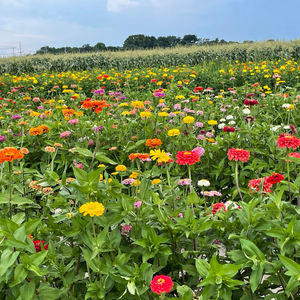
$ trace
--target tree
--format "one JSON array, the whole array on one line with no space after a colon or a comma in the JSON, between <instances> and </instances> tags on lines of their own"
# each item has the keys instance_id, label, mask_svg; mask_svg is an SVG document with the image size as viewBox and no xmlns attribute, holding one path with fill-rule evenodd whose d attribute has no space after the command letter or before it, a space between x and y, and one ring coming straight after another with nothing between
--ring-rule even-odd
<instances>
[{"instance_id":1,"label":"tree","mask_svg":"<svg viewBox=\"0 0 300 300\"><path fill-rule=\"evenodd\" d=\"M183 39L181 40L180 44L185 45L191 45L195 44L198 40L198 39L196 35L188 34L189 35L184 35Z\"/></svg>"},{"instance_id":2,"label":"tree","mask_svg":"<svg viewBox=\"0 0 300 300\"><path fill-rule=\"evenodd\" d=\"M95 45L94 46L94 51L105 51L106 49L106 47L104 43L100 42L99 42Z\"/></svg>"},{"instance_id":3,"label":"tree","mask_svg":"<svg viewBox=\"0 0 300 300\"><path fill-rule=\"evenodd\" d=\"M137 34L139 35L132 35L127 38L124 42L124 48L133 50L134 49L141 49L152 48L156 46L157 46L157 39L153 36L146 36L142 34Z\"/></svg>"}]
</instances>

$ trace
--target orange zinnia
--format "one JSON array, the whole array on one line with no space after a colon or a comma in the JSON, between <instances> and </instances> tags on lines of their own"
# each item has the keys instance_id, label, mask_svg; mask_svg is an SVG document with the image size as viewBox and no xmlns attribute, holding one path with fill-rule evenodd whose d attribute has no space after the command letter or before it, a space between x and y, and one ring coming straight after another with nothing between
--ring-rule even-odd
<instances>
[{"instance_id":1,"label":"orange zinnia","mask_svg":"<svg viewBox=\"0 0 300 300\"><path fill-rule=\"evenodd\" d=\"M5 161L11 162L15 159L20 159L24 157L24 156L20 151L13 147L5 147L5 148L0 150L0 163L3 163Z\"/></svg>"},{"instance_id":2,"label":"orange zinnia","mask_svg":"<svg viewBox=\"0 0 300 300\"><path fill-rule=\"evenodd\" d=\"M139 158L141 160L145 160L149 159L149 154L145 153L146 154L140 153L132 153L129 155L129 159L132 161L133 161L137 158Z\"/></svg>"},{"instance_id":3,"label":"orange zinnia","mask_svg":"<svg viewBox=\"0 0 300 300\"><path fill-rule=\"evenodd\" d=\"M39 127L34 127L30 128L29 133L31 136L41 135L43 132L43 128L42 130L41 126L37 126Z\"/></svg>"},{"instance_id":4,"label":"orange zinnia","mask_svg":"<svg viewBox=\"0 0 300 300\"><path fill-rule=\"evenodd\" d=\"M50 131L50 128L47 126L43 124L39 126L43 131L43 133L46 133Z\"/></svg>"},{"instance_id":5,"label":"orange zinnia","mask_svg":"<svg viewBox=\"0 0 300 300\"><path fill-rule=\"evenodd\" d=\"M91 108L91 107L95 109L95 111L97 114L101 111L102 111L103 106L104 107L108 107L109 105L105 102L107 101L95 100L85 100L82 105L82 107L87 108L85 109Z\"/></svg>"},{"instance_id":6,"label":"orange zinnia","mask_svg":"<svg viewBox=\"0 0 300 300\"><path fill-rule=\"evenodd\" d=\"M147 140L145 145L149 147L150 149L153 148L157 148L157 147L162 145L162 141L159 139L149 139Z\"/></svg>"},{"instance_id":7,"label":"orange zinnia","mask_svg":"<svg viewBox=\"0 0 300 300\"><path fill-rule=\"evenodd\" d=\"M73 109L62 109L62 112L64 116L73 116L75 114L75 110Z\"/></svg>"}]
</instances>

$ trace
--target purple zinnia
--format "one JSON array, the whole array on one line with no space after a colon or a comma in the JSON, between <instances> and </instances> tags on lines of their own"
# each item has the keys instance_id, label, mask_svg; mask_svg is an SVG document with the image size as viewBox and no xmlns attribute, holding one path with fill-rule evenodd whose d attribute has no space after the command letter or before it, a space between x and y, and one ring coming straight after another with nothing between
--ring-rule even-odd
<instances>
[{"instance_id":1,"label":"purple zinnia","mask_svg":"<svg viewBox=\"0 0 300 300\"><path fill-rule=\"evenodd\" d=\"M103 131L104 127L103 126L99 126L98 129L99 127L99 132ZM96 127L94 129L96 133L98 131L97 127Z\"/></svg>"},{"instance_id":2,"label":"purple zinnia","mask_svg":"<svg viewBox=\"0 0 300 300\"><path fill-rule=\"evenodd\" d=\"M21 115L20 115L14 115L10 118L16 120L23 118L22 117Z\"/></svg>"},{"instance_id":3,"label":"purple zinnia","mask_svg":"<svg viewBox=\"0 0 300 300\"><path fill-rule=\"evenodd\" d=\"M5 136L1 136L0 134L0 142L4 142L7 138Z\"/></svg>"}]
</instances>

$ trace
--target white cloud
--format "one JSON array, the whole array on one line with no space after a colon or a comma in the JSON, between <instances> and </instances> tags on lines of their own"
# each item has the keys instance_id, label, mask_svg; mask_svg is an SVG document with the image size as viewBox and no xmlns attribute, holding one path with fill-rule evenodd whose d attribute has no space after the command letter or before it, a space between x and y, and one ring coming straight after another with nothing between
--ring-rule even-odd
<instances>
[{"instance_id":1,"label":"white cloud","mask_svg":"<svg viewBox=\"0 0 300 300\"><path fill-rule=\"evenodd\" d=\"M108 0L107 5L107 11L114 12L119 12L121 10L121 6L125 6L130 5L136 6L140 4L139 2L131 0Z\"/></svg>"}]
</instances>

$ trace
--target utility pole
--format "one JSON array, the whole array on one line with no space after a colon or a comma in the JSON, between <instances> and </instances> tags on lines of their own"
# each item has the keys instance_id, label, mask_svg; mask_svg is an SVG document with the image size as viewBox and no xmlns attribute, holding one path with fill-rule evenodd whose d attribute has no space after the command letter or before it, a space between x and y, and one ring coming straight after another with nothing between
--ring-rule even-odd
<instances>
[{"instance_id":1,"label":"utility pole","mask_svg":"<svg viewBox=\"0 0 300 300\"><path fill-rule=\"evenodd\" d=\"M20 42L19 44L19 53L20 57L22 53L22 47Z\"/></svg>"},{"instance_id":2,"label":"utility pole","mask_svg":"<svg viewBox=\"0 0 300 300\"><path fill-rule=\"evenodd\" d=\"M15 54L14 49L17 47L11 47L11 48L13 51L13 56L15 56Z\"/></svg>"}]
</instances>

